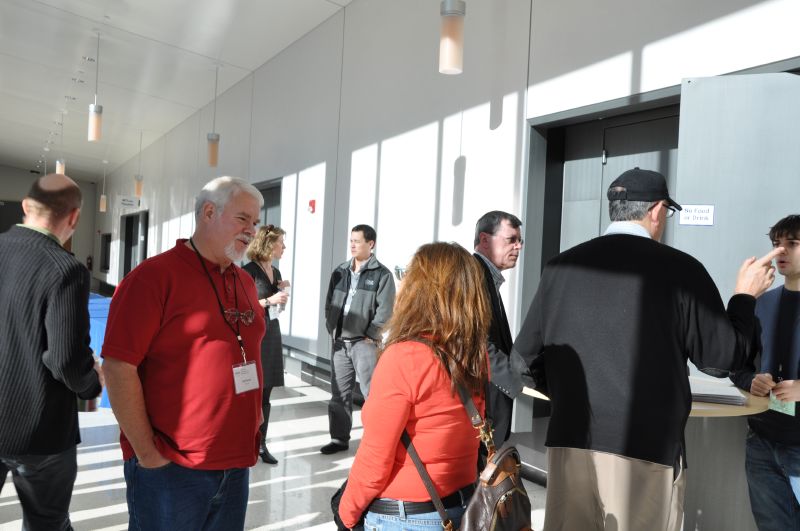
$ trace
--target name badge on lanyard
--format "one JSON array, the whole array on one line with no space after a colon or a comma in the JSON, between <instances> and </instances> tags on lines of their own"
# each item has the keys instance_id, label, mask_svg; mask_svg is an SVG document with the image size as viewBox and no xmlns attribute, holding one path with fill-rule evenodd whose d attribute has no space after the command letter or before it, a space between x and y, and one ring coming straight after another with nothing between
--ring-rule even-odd
<instances>
[{"instance_id":1,"label":"name badge on lanyard","mask_svg":"<svg viewBox=\"0 0 800 531\"><path fill-rule=\"evenodd\" d=\"M236 395L255 390L259 388L259 383L257 367L255 361L249 361L244 363L234 364L232 367Z\"/></svg>"},{"instance_id":2,"label":"name badge on lanyard","mask_svg":"<svg viewBox=\"0 0 800 531\"><path fill-rule=\"evenodd\" d=\"M769 401L769 409L781 413L791 416L795 415L795 401L783 401L777 398L774 392L770 390ZM781 364L779 365L777 382L779 383L783 381L781 374L783 373Z\"/></svg>"},{"instance_id":3,"label":"name badge on lanyard","mask_svg":"<svg viewBox=\"0 0 800 531\"><path fill-rule=\"evenodd\" d=\"M234 334L240 347L243 363L233 364L232 369L236 395L259 389L258 369L255 361L247 361L244 345L239 326L240 321L247 326L252 323L254 315L253 308L248 296L246 297L251 309L242 313L238 308L238 299L236 285L238 274L234 266L233 272L234 300L236 307L228 310L224 309L220 298L213 280L200 253L190 237L189 243L193 249L208 279L216 298L221 315L226 324ZM228 316L228 312L232 312L232 317ZM236 328L232 327L235 322Z\"/></svg>"}]
</instances>

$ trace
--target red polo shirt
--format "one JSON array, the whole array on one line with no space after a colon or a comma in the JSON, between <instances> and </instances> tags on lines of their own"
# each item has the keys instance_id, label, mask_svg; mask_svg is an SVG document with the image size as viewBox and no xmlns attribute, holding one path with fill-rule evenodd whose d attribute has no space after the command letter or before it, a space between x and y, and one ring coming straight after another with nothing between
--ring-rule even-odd
<instances>
[{"instance_id":1,"label":"red polo shirt","mask_svg":"<svg viewBox=\"0 0 800 531\"><path fill-rule=\"evenodd\" d=\"M195 252L185 245L186 240L179 240L174 248L147 260L128 274L118 286L111 302L102 355L135 365L142 383L147 413L156 435L156 447L163 456L182 466L198 469L215 470L253 466L257 460L261 398L261 379L260 344L265 332L264 314L259 309L254 280L236 265L229 266L223 273L216 264L203 259L224 308L254 309L255 318L249 326L239 324L247 359L256 363L259 380L258 389L239 394L235 393L232 366L243 361L236 335L223 318L210 281ZM135 455L123 432L121 444L125 460Z\"/></svg>"}]
</instances>

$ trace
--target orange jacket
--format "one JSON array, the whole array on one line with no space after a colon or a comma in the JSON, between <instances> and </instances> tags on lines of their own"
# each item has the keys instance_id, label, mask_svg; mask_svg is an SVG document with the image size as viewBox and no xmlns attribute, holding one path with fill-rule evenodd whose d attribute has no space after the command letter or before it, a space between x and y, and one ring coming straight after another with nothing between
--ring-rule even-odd
<instances>
[{"instance_id":1,"label":"orange jacket","mask_svg":"<svg viewBox=\"0 0 800 531\"><path fill-rule=\"evenodd\" d=\"M451 380L429 347L416 341L390 345L380 358L373 375L369 396L362 411L364 431L339 508L340 517L345 525L352 528L374 498L388 498L409 501L428 501L430 497L413 462L400 441L403 428L407 430L440 496L444 497L475 481L479 440L460 399L451 389ZM476 406L483 415L484 401L480 396L474 396Z\"/></svg>"}]
</instances>

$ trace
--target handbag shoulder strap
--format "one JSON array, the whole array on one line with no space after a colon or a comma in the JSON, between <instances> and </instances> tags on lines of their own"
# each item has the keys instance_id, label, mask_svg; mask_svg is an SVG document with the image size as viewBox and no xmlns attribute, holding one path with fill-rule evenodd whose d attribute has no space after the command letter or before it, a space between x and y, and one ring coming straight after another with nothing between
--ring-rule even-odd
<instances>
[{"instance_id":1,"label":"handbag shoulder strap","mask_svg":"<svg viewBox=\"0 0 800 531\"><path fill-rule=\"evenodd\" d=\"M408 453L411 457L427 491L431 497L431 499L442 521L443 528L447 531L454 531L454 527L438 494L429 475L416 450L407 431L405 429L400 437Z\"/></svg>"},{"instance_id":2,"label":"handbag shoulder strap","mask_svg":"<svg viewBox=\"0 0 800 531\"><path fill-rule=\"evenodd\" d=\"M459 397L469 416L473 427L479 430L479 437L486 447L489 455L495 453L495 446L490 425L490 421L483 419L478 411L470 394L461 384L457 387Z\"/></svg>"},{"instance_id":3,"label":"handbag shoulder strap","mask_svg":"<svg viewBox=\"0 0 800 531\"><path fill-rule=\"evenodd\" d=\"M491 421L482 418L475 405L469 392L460 384L457 388L459 397L469 416L472 424L479 432L479 437L486 447L489 455L492 455L496 450L492 434L491 425ZM434 350L437 348L432 342L424 338L417 337L408 339L425 345ZM488 410L489 391L488 386L492 384L488 381L484 392L486 405Z\"/></svg>"},{"instance_id":4,"label":"handbag shoulder strap","mask_svg":"<svg viewBox=\"0 0 800 531\"><path fill-rule=\"evenodd\" d=\"M436 509L442 521L443 528L447 531L454 531L452 520L449 519L444 506L423 463L416 450L406 429L404 429L400 439L411 458ZM476 429L479 429L481 439L486 445L490 455L494 453L495 449L491 432L478 411L471 397L465 387L458 385L458 393L460 398L470 417L471 422Z\"/></svg>"},{"instance_id":5,"label":"handbag shoulder strap","mask_svg":"<svg viewBox=\"0 0 800 531\"><path fill-rule=\"evenodd\" d=\"M443 528L447 531L454 531L453 525L427 471L416 450L406 429L404 429L400 439L411 458L435 507L442 521ZM480 433L480 438L485 444L490 455L496 451L490 427L480 414L470 394L463 386L459 385L457 389L460 400L465 408L472 424ZM412 340L426 345L433 349L436 348L431 342L421 338L413 338Z\"/></svg>"}]
</instances>

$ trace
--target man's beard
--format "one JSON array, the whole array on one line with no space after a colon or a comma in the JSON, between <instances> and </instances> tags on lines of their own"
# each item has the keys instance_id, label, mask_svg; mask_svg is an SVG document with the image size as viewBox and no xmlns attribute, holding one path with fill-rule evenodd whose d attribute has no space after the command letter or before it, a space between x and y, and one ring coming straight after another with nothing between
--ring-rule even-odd
<instances>
[{"instance_id":1,"label":"man's beard","mask_svg":"<svg viewBox=\"0 0 800 531\"><path fill-rule=\"evenodd\" d=\"M237 250L236 245L238 237L225 247L225 256L233 262L237 262L242 260L246 252L246 247L240 251Z\"/></svg>"}]
</instances>

